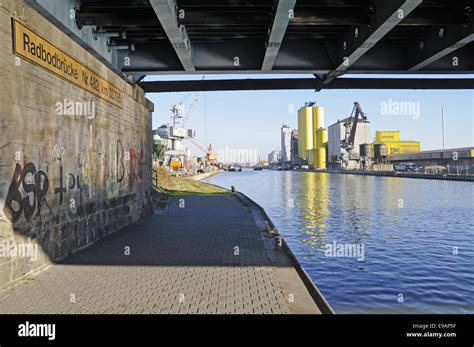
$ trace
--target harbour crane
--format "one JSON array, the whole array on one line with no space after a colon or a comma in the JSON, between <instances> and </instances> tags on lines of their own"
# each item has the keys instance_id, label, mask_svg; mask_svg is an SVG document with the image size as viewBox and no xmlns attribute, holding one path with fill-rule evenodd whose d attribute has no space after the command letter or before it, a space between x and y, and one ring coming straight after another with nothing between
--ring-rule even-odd
<instances>
[{"instance_id":1,"label":"harbour crane","mask_svg":"<svg viewBox=\"0 0 474 347\"><path fill-rule=\"evenodd\" d=\"M165 156L164 164L174 170L178 170L183 169L188 158L187 151L185 151L182 142L184 140L193 138L195 133L193 129L186 129L186 126L190 119L192 113L195 108L201 92L196 92L192 94L192 100L188 106L188 110L185 109L184 103L186 100L173 105L170 110L171 111L172 125L167 127L167 133L164 137L172 140L172 148L165 152ZM204 75L203 79L205 79Z\"/></svg>"},{"instance_id":2,"label":"harbour crane","mask_svg":"<svg viewBox=\"0 0 474 347\"><path fill-rule=\"evenodd\" d=\"M204 153L206 158L207 163L211 165L215 165L217 161L217 154L213 153L212 143L207 147L209 148L205 149L194 140L193 141L194 135L189 137L189 133L187 139L191 141L194 145ZM201 96L201 92L197 92L193 94L192 100L188 107L188 110L184 114L183 127L185 127L187 123L190 119L192 113L195 109L200 96ZM207 76L203 76L203 80L205 80Z\"/></svg>"},{"instance_id":3,"label":"harbour crane","mask_svg":"<svg viewBox=\"0 0 474 347\"><path fill-rule=\"evenodd\" d=\"M192 139L195 137L195 131L192 129L186 129L186 127L191 118L192 113L195 109L200 96L201 96L201 92L194 92L191 101L185 110L184 102L180 102L172 106L171 110L173 122L173 128L171 132L171 137L173 140L173 150L168 152L170 157L167 162L171 162L171 157L178 166L180 161L182 163L180 167L184 166L183 162L185 158L184 152L182 151L183 147L180 141L189 140L198 148L205 153L205 157L208 164L215 165L217 160L217 155L212 151L212 146L211 144L207 150L200 146L197 142ZM203 81L207 77L203 76Z\"/></svg>"},{"instance_id":4,"label":"harbour crane","mask_svg":"<svg viewBox=\"0 0 474 347\"><path fill-rule=\"evenodd\" d=\"M180 103L173 106L173 108L178 105L180 105L181 110L183 118L182 126L183 128L187 125L191 118L191 116L196 107L198 101L200 97L202 92L199 91L192 94L192 98L190 103L188 106L187 110L184 109L183 102ZM206 76L203 76L202 80L206 80Z\"/></svg>"},{"instance_id":5,"label":"harbour crane","mask_svg":"<svg viewBox=\"0 0 474 347\"><path fill-rule=\"evenodd\" d=\"M341 147L349 152L353 150L358 121L360 115L361 120L367 120L367 115L363 112L361 107L358 102L354 102L354 106L350 116L344 124L345 130L345 138L341 142Z\"/></svg>"},{"instance_id":6,"label":"harbour crane","mask_svg":"<svg viewBox=\"0 0 474 347\"><path fill-rule=\"evenodd\" d=\"M343 125L345 130L344 139L341 140L341 146L342 150L340 156L343 166L349 167L349 161L354 160L359 160L359 155L357 151L354 151L355 143L355 138L358 124L360 119L362 121L367 121L367 115L363 111L359 103L356 101L353 108L350 116L345 121Z\"/></svg>"},{"instance_id":7,"label":"harbour crane","mask_svg":"<svg viewBox=\"0 0 474 347\"><path fill-rule=\"evenodd\" d=\"M215 165L217 160L217 154L213 153L213 148L211 143L206 151L206 149L205 149L194 140L191 138L188 139L199 149L206 155L206 161L211 165Z\"/></svg>"}]
</instances>

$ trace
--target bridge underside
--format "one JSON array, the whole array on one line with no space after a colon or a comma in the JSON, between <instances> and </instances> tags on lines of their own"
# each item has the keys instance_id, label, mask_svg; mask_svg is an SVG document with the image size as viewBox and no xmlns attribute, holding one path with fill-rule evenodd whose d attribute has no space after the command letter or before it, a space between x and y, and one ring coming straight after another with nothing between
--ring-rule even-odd
<instances>
[{"instance_id":1,"label":"bridge underside","mask_svg":"<svg viewBox=\"0 0 474 347\"><path fill-rule=\"evenodd\" d=\"M333 82L326 84L321 80L314 78L275 78L273 79L226 79L218 80L156 81L141 82L140 84L146 92L178 92L201 91L225 91L248 90L279 90L310 89L314 90L331 89L472 89L474 85L474 79L470 78L452 78L446 79L434 78L337 78Z\"/></svg>"},{"instance_id":2,"label":"bridge underside","mask_svg":"<svg viewBox=\"0 0 474 347\"><path fill-rule=\"evenodd\" d=\"M322 86L316 89L322 89L340 76L350 74L468 74L474 73L474 37L472 21L473 0L258 0L195 1L189 0L75 0L74 21L79 30L92 30L97 35L106 39L105 44L114 57L111 63L124 74L136 81L150 74L193 74L286 73L313 74ZM49 0L29 0L30 4L41 10ZM145 81L144 88L152 89Z\"/></svg>"}]
</instances>

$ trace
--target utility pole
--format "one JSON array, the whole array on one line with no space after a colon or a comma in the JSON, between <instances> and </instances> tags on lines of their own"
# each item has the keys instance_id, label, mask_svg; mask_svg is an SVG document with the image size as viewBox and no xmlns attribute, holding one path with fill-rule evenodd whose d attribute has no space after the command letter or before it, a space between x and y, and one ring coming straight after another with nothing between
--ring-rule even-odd
<instances>
[{"instance_id":1,"label":"utility pole","mask_svg":"<svg viewBox=\"0 0 474 347\"><path fill-rule=\"evenodd\" d=\"M443 105L441 109L442 121L442 145L443 151L445 148L445 130L444 113L444 108Z\"/></svg>"},{"instance_id":2,"label":"utility pole","mask_svg":"<svg viewBox=\"0 0 474 347\"><path fill-rule=\"evenodd\" d=\"M204 133L205 140L205 144L207 147L208 141L207 124L207 94L208 93L204 92L204 124L205 130L204 128L205 135Z\"/></svg>"}]
</instances>

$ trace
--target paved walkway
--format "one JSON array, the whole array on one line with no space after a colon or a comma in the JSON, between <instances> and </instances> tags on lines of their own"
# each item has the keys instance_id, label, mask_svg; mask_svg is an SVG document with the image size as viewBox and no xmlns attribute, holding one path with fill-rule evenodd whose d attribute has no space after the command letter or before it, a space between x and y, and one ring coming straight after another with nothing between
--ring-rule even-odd
<instances>
[{"instance_id":1,"label":"paved walkway","mask_svg":"<svg viewBox=\"0 0 474 347\"><path fill-rule=\"evenodd\" d=\"M234 196L226 195L187 196L171 198L165 213L155 213L105 238L89 248L70 257L63 263L55 265L31 279L0 294L0 313L290 313L291 305L267 251L250 209Z\"/></svg>"}]
</instances>

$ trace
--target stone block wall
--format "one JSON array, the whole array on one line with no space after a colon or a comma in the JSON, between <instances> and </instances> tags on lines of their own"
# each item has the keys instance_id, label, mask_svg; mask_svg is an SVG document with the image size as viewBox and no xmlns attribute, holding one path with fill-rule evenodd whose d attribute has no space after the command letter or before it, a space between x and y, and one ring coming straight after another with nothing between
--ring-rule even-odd
<instances>
[{"instance_id":1,"label":"stone block wall","mask_svg":"<svg viewBox=\"0 0 474 347\"><path fill-rule=\"evenodd\" d=\"M151 208L151 114L154 106L145 97L142 89L130 83L115 73L25 3L18 0L0 1L0 288L24 274L40 269L51 262L59 261L149 213ZM123 107L117 106L13 53L12 19L17 20L97 74L123 91ZM58 111L59 104L68 105L72 102L94 104L94 117L77 114L67 115Z\"/></svg>"}]
</instances>

